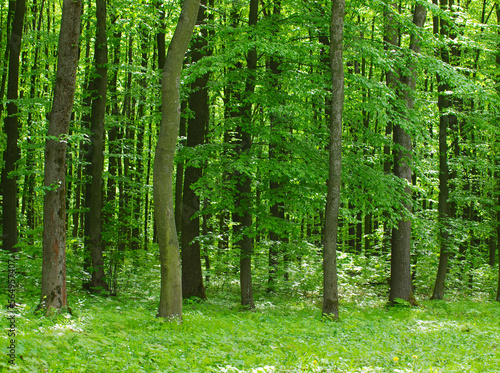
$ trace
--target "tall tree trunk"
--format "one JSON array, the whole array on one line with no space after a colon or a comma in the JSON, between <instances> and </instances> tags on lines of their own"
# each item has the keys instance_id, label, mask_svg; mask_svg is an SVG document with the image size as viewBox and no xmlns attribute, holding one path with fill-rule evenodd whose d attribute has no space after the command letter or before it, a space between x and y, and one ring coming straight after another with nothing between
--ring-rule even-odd
<instances>
[{"instance_id":1,"label":"tall tree trunk","mask_svg":"<svg viewBox=\"0 0 500 373\"><path fill-rule=\"evenodd\" d=\"M155 207L155 218L158 234L158 240L160 252L161 280L160 300L158 313L159 317L182 321L182 289L179 247L175 222L172 187L173 179L173 164L179 127L180 115L180 96L179 92L180 78L184 56L190 41L197 18L200 0L184 0L180 16L172 39L169 46L162 74L162 114L161 125L155 155L153 174L153 188Z\"/></svg>"},{"instance_id":2,"label":"tall tree trunk","mask_svg":"<svg viewBox=\"0 0 500 373\"><path fill-rule=\"evenodd\" d=\"M36 164L33 152L29 150L26 155L26 165L27 171L24 178L23 199L21 213L22 215L26 216L26 227L31 230L35 229L35 190ZM43 12L45 1L42 0L39 11L38 22L36 22L36 17L33 17L33 29L36 30L36 45L31 71L32 75L30 81L30 99L34 100L36 96L37 80L38 75L36 73L38 66L39 46L40 34L43 17ZM28 148L32 143L31 129L33 126L33 112L30 110L28 114L27 125L28 134L27 138ZM35 4L32 9L35 15L37 11Z\"/></svg>"},{"instance_id":3,"label":"tall tree trunk","mask_svg":"<svg viewBox=\"0 0 500 373\"><path fill-rule=\"evenodd\" d=\"M197 297L202 299L206 298L202 269L200 243L197 239L200 233L200 200L193 188L202 176L203 172L203 167L189 166L185 168L182 202L181 257L182 261L182 289L184 298ZM196 78L191 87L191 91L189 95L189 109L194 113L188 120L186 147L192 148L205 143L205 134L209 121L209 108L207 83L209 78L208 73ZM203 56L202 50L208 45L206 28L202 28L201 35L193 39L190 56L193 64L201 60ZM206 0L201 0L197 21L197 25L202 25L206 18Z\"/></svg>"},{"instance_id":4,"label":"tall tree trunk","mask_svg":"<svg viewBox=\"0 0 500 373\"><path fill-rule=\"evenodd\" d=\"M284 238L283 231L283 227L285 219L285 209L282 192L284 184L280 172L279 162L284 152L283 146L286 140L283 135L283 120L280 114L275 113L280 111L279 109L270 115L270 127L271 133L269 143L269 159L270 163L277 172L271 174L270 187L270 198L272 202L270 209L271 218L274 219L271 225L269 232L270 245L269 250L269 261L268 291L274 291L276 284L279 260L280 246ZM275 56L271 56L269 63L269 67L271 75L271 86L276 97L273 101L276 105L282 106L283 104L280 80L281 68L281 60ZM279 26L281 10L281 1L275 1L273 12L273 32L277 34L279 31Z\"/></svg>"},{"instance_id":5,"label":"tall tree trunk","mask_svg":"<svg viewBox=\"0 0 500 373\"><path fill-rule=\"evenodd\" d=\"M233 221L238 224L234 227L234 231L236 238L235 247L240 249L240 277L241 305L250 308L254 308L251 264L252 258L253 244L251 235L252 217L250 210L252 204L251 191L251 178L246 174L239 171L235 171L234 175L236 182L235 211L233 214ZM255 48L248 51L247 59L247 68L249 72L245 85L245 101L240 107L239 115L240 121L236 129L235 134L237 144L236 151L237 155L241 157L249 154L252 144L252 139L249 131L252 121L252 104L249 99L255 88L255 71L257 64L257 52ZM256 26L258 18L258 0L250 0L249 21L249 26Z\"/></svg>"},{"instance_id":6,"label":"tall tree trunk","mask_svg":"<svg viewBox=\"0 0 500 373\"><path fill-rule=\"evenodd\" d=\"M108 277L107 280L109 289L111 294L116 295L117 291L117 281L116 277L117 261L117 244L119 235L118 228L119 224L116 224L119 202L118 204L116 191L119 163L118 155L120 152L120 147L118 143L118 125L114 124L107 127L107 135L109 152L108 161L108 174L106 189L107 193L106 198L106 207L103 219L106 230L106 234L114 244L108 248L110 253ZM114 69L112 77L109 86L109 97L111 109L111 116L118 117L120 112L119 111L117 86L118 80L118 67L120 63L121 32L115 32L114 37L114 55L112 65Z\"/></svg>"},{"instance_id":7,"label":"tall tree trunk","mask_svg":"<svg viewBox=\"0 0 500 373\"><path fill-rule=\"evenodd\" d=\"M143 76L140 81L141 91L139 99L137 111L138 121L142 127L138 128L136 145L137 143L137 161L135 169L135 185L133 218L135 222L132 229L132 249L137 250L142 247L142 241L140 238L140 231L143 224L140 224L143 205L143 179L144 167L143 162L144 140L144 134L146 130L146 125L143 121L145 108L147 88L147 80L146 73L148 65L148 47L149 43L148 32L146 28L142 28L141 49L141 65Z\"/></svg>"},{"instance_id":8,"label":"tall tree trunk","mask_svg":"<svg viewBox=\"0 0 500 373\"><path fill-rule=\"evenodd\" d=\"M338 221L340 206L341 168L342 132L342 118L344 99L343 47L343 31L345 8L345 0L333 0L330 30L330 58L332 82L332 96L330 122L329 167L329 173L327 189L327 201L325 215L323 257L323 302L322 313L335 319L339 318L338 301L338 284L336 259L338 228Z\"/></svg>"},{"instance_id":9,"label":"tall tree trunk","mask_svg":"<svg viewBox=\"0 0 500 373\"><path fill-rule=\"evenodd\" d=\"M10 46L9 57L9 67L7 87L7 115L4 121L4 129L6 136L6 147L3 155L4 165L1 176L1 188L3 195L2 215L3 221L3 249L13 253L19 251L16 246L18 239L18 223L17 214L18 200L17 196L18 188L17 182L18 178L15 174L16 164L20 157L20 150L18 145L19 133L19 110L16 102L18 98L20 60L19 60L24 23L24 17L26 5L26 0L17 0L12 25L11 33L8 42Z\"/></svg>"},{"instance_id":10,"label":"tall tree trunk","mask_svg":"<svg viewBox=\"0 0 500 373\"><path fill-rule=\"evenodd\" d=\"M447 132L449 127L450 115L447 111L452 105L451 100L447 97L447 93L450 89L449 84L439 75L437 76L438 86L438 106L440 114L439 129L439 197L438 203L440 248L440 255L438 267L433 293L431 299L443 299L444 295L446 274L448 269L449 249L449 218L450 214L449 201L449 189L448 182L449 178L448 155L448 139ZM439 28L440 34L444 37L448 37L448 23L441 18ZM444 63L450 63L449 53L446 47L443 47L441 51L441 57ZM442 9L446 10L448 6L448 0L440 0L440 4Z\"/></svg>"},{"instance_id":11,"label":"tall tree trunk","mask_svg":"<svg viewBox=\"0 0 500 373\"><path fill-rule=\"evenodd\" d=\"M107 67L108 59L106 25L106 0L96 0L96 13L97 25L95 47L95 67L94 90L92 94L91 135L91 159L90 172L91 178L90 191L89 195L90 199L87 203L89 210L86 221L89 228L88 232L90 236L86 240L86 248L90 251L91 263L91 279L88 285L90 291L99 293L103 290L107 290L108 286L104 279L103 247L102 232L103 179L104 157L104 120L106 105L107 83Z\"/></svg>"},{"instance_id":12,"label":"tall tree trunk","mask_svg":"<svg viewBox=\"0 0 500 373\"><path fill-rule=\"evenodd\" d=\"M65 137L68 133L76 86L76 74L78 62L78 52L80 21L82 4L82 0L64 0L63 4L61 26L59 37L57 71L52 110L49 116L49 125L45 151L45 164L44 185L47 189L44 198L44 218L42 278L40 307L48 310L52 308L59 309L67 305L65 248L66 244L66 185L65 181L66 171L66 152L67 142Z\"/></svg>"},{"instance_id":13,"label":"tall tree trunk","mask_svg":"<svg viewBox=\"0 0 500 373\"><path fill-rule=\"evenodd\" d=\"M412 289L411 266L411 220L407 217L401 216L396 227L392 231L391 268L391 276L389 301L393 304L396 299L402 299L408 301L412 305L416 304ZM403 128L399 125L395 123L393 131L393 137L395 145L394 154L394 175L406 181L404 201L404 205L405 209L411 212L411 194L412 172L410 163L412 159L412 142L410 134ZM406 109L409 113L413 108L413 95L416 85L416 76L414 70L414 63L410 60L407 65L410 70L410 74L406 75L400 71L400 80L405 86L403 93L406 103ZM426 13L426 9L422 4L417 4L414 11L413 22L417 28L422 28L425 21ZM416 37L411 37L410 48L411 52L420 53L420 48L419 43Z\"/></svg>"}]
</instances>

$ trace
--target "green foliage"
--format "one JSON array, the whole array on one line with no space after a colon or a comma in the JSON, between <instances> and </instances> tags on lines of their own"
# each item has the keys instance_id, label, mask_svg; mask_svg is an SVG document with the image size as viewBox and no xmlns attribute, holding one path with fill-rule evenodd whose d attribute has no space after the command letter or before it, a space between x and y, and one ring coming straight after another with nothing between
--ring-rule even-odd
<instances>
[{"instance_id":1,"label":"green foliage","mask_svg":"<svg viewBox=\"0 0 500 373\"><path fill-rule=\"evenodd\" d=\"M17 365L14 371L25 372L58 371L73 372L118 371L155 372L323 372L329 371L360 372L394 371L417 372L441 371L452 372L494 371L500 362L496 347L500 342L498 320L500 309L497 303L463 300L455 302L425 302L421 308L396 308L386 309L372 296L363 303L344 302L340 322L324 323L315 300L296 296L260 296L255 310L242 312L237 305L237 292L210 293L208 302L185 302L183 324L171 323L155 317L158 299L156 285L139 288L115 297L102 298L72 291L70 297L73 313L38 316L33 313L35 302L23 296L22 304L17 308ZM5 355L0 355L0 368L10 372ZM3 317L6 311L2 303L0 313ZM5 342L5 334L0 341Z\"/></svg>"}]
</instances>

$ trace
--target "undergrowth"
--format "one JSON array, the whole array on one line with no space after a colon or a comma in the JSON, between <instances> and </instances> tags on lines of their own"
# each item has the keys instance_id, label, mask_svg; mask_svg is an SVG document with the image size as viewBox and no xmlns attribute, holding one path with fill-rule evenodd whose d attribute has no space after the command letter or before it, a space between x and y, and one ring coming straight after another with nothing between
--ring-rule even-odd
<instances>
[{"instance_id":1,"label":"undergrowth","mask_svg":"<svg viewBox=\"0 0 500 373\"><path fill-rule=\"evenodd\" d=\"M500 372L500 303L492 302L489 293L479 293L473 298L450 289L447 301L429 301L423 292L417 293L420 307L412 308L403 306L387 308L387 288L384 269L360 276L357 272L366 267L357 263L341 263L341 284L340 321L321 319L321 301L317 275L311 272L291 273L290 281L283 284L276 294L267 294L263 288L256 287L256 309L250 311L240 309L237 283L229 279L218 280L214 275L208 287L208 300L199 302L190 300L184 303L183 324L171 323L156 317L158 304L159 270L150 262L156 258L146 257L142 266L136 261L124 266L120 291L117 296L94 296L81 291L77 273L73 273L68 286L68 302L73 312L46 316L35 313L39 295L35 279L19 279L16 313L16 365L11 366L6 353L8 344L7 332L0 333L0 371L31 372L334 372ZM0 295L0 318L3 332L7 330L6 298ZM370 268L378 269L378 263L371 263ZM300 282L299 275L304 276L304 282Z\"/></svg>"}]
</instances>

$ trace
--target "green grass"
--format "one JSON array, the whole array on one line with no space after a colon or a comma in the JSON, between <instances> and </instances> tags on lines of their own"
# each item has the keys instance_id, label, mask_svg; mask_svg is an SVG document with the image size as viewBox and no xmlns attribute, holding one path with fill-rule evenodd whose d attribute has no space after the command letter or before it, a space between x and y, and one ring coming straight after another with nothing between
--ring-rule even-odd
<instances>
[{"instance_id":1,"label":"green grass","mask_svg":"<svg viewBox=\"0 0 500 373\"><path fill-rule=\"evenodd\" d=\"M269 296L258 299L255 311L243 311L237 305L237 292L211 293L208 301L199 303L189 302L184 307L184 320L182 324L170 323L155 317L158 299L154 296L126 295L106 298L90 296L76 291L69 299L74 315L65 314L47 317L33 314L35 303L25 304L17 309L17 365L11 370L5 354L0 355L0 371L39 372L500 372L500 304L486 301L423 301L420 308L385 309L382 298L374 298L370 301L341 303L340 322L321 320L319 306L311 299ZM1 334L0 344L7 347L7 333ZM5 326L6 309L2 307L0 315Z\"/></svg>"}]
</instances>

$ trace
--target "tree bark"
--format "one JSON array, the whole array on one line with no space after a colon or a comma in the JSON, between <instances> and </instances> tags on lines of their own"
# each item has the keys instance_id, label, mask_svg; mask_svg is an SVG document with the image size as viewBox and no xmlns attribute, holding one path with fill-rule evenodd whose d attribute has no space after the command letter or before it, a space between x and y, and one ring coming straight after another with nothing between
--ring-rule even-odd
<instances>
[{"instance_id":1,"label":"tree bark","mask_svg":"<svg viewBox=\"0 0 500 373\"><path fill-rule=\"evenodd\" d=\"M12 28L8 42L10 47L9 56L9 67L7 87L7 115L4 121L4 129L6 136L6 147L3 155L4 165L1 176L1 188L3 195L2 215L3 223L3 249L13 253L19 251L16 246L18 239L18 221L17 217L18 197L17 199L18 187L17 182L18 178L15 174L16 164L20 157L20 149L18 145L19 133L19 110L17 104L19 84L20 54L24 23L24 19L26 4L26 0L17 0L14 15L12 22Z\"/></svg>"},{"instance_id":2,"label":"tree bark","mask_svg":"<svg viewBox=\"0 0 500 373\"><path fill-rule=\"evenodd\" d=\"M182 282L183 298L197 297L206 300L205 286L204 288L201 260L200 242L196 239L200 233L200 201L193 188L203 174L203 167L188 165L185 170L182 200L181 256L182 262ZM194 115L188 119L187 136L186 146L192 148L205 143L205 133L208 126L210 117L207 85L209 77L208 73L196 78L191 87L191 91L189 95L189 107ZM190 56L193 64L199 61L203 56L202 50L208 45L207 38L207 30L203 27L200 35L193 40ZM197 24L201 26L205 21L206 15L205 6L208 1L202 0L198 13Z\"/></svg>"},{"instance_id":3,"label":"tree bark","mask_svg":"<svg viewBox=\"0 0 500 373\"><path fill-rule=\"evenodd\" d=\"M339 315L338 304L338 284L336 259L338 228L338 221L340 206L341 168L342 133L342 119L344 96L343 46L343 31L345 8L345 0L333 0L330 31L330 58L332 82L332 95L330 123L329 168L329 174L327 188L327 201L325 215L323 257L323 301L322 314L338 320Z\"/></svg>"},{"instance_id":4,"label":"tree bark","mask_svg":"<svg viewBox=\"0 0 500 373\"><path fill-rule=\"evenodd\" d=\"M104 120L106 105L107 83L107 69L108 57L106 27L106 0L96 0L96 15L97 25L95 45L95 75L92 96L91 131L91 162L90 169L91 181L88 205L89 209L86 220L89 228L88 232L90 236L86 240L86 248L90 251L91 263L91 279L88 285L90 291L99 293L103 290L108 290L104 272L102 230L103 181L102 177L104 165Z\"/></svg>"},{"instance_id":5,"label":"tree bark","mask_svg":"<svg viewBox=\"0 0 500 373\"><path fill-rule=\"evenodd\" d=\"M52 308L59 309L67 305L66 282L66 261L65 257L66 231L65 223L66 219L66 155L67 141L65 137L68 133L75 92L78 60L79 30L82 4L82 0L64 0L63 4L61 26L59 38L57 71L52 110L49 116L48 138L46 142L44 184L46 191L44 198L44 218L42 278L40 308L48 310Z\"/></svg>"},{"instance_id":6,"label":"tree bark","mask_svg":"<svg viewBox=\"0 0 500 373\"><path fill-rule=\"evenodd\" d=\"M451 100L447 97L447 93L450 89L449 84L439 75L437 76L438 88L438 108L440 113L439 128L439 198L438 202L440 249L440 254L438 268L433 293L431 299L443 299L444 295L446 274L448 269L449 247L449 232L448 234L450 212L449 203L449 188L448 183L449 177L447 131L449 127L450 115L447 111L452 105ZM446 21L441 18L439 26L439 32L445 38L448 34L448 25ZM441 51L441 57L444 63L450 63L448 50L444 46ZM440 4L443 9L446 9L448 5L448 0L440 0Z\"/></svg>"},{"instance_id":7,"label":"tree bark","mask_svg":"<svg viewBox=\"0 0 500 373\"><path fill-rule=\"evenodd\" d=\"M253 247L253 241L250 235L250 231L252 224L252 216L250 210L252 204L251 197L251 180L248 174L235 170L234 177L236 181L235 210L233 214L233 221L238 224L233 227L236 239L234 244L236 248L240 248L240 277L241 305L250 308L255 308L253 292L251 264ZM247 59L247 68L249 72L245 85L245 103L241 105L239 110L240 122L237 127L235 133L237 146L235 151L239 157L249 154L252 144L252 138L249 131L252 121L252 105L249 100L255 88L255 77L254 75L257 64L257 52L255 48L248 51ZM249 26L256 26L258 19L258 0L250 0L249 21Z\"/></svg>"},{"instance_id":8,"label":"tree bark","mask_svg":"<svg viewBox=\"0 0 500 373\"><path fill-rule=\"evenodd\" d=\"M392 230L391 269L391 276L389 301L392 305L396 299L403 299L413 305L416 304L412 289L411 266L411 220L407 217L401 216L398 222L398 226ZM394 175L406 181L404 201L404 208L411 214L411 194L412 172L411 166L412 154L412 142L411 137L407 130L396 124L393 130L393 137L395 145L394 154ZM403 93L406 103L407 112L413 110L413 93L416 87L416 76L414 70L414 65L410 60L408 64L410 70L410 74L406 75L400 72L400 80L405 86ZM422 28L425 21L426 13L426 8L420 4L417 4L414 11L413 22L417 28ZM416 53L420 53L420 46L417 38L412 36L410 44L410 51Z\"/></svg>"},{"instance_id":9,"label":"tree bark","mask_svg":"<svg viewBox=\"0 0 500 373\"><path fill-rule=\"evenodd\" d=\"M273 219L269 234L269 238L271 242L269 249L269 271L267 291L270 292L275 290L277 278L281 242L283 242L284 237L282 228L285 218L285 207L282 192L284 184L282 175L280 175L279 166L280 159L283 155L284 151L283 146L286 141L282 134L283 130L283 120L281 114L272 113L270 116L270 126L271 134L269 142L269 158L270 164L275 166L276 172L271 173L271 178L269 186L270 198L272 202L270 209L271 218ZM281 59L275 56L271 56L269 63L272 91L277 97L274 99L275 105L283 105L280 80L281 70ZM281 11L281 3L277 0L274 5L273 14L273 32L277 34L279 31L279 18Z\"/></svg>"},{"instance_id":10,"label":"tree bark","mask_svg":"<svg viewBox=\"0 0 500 373\"><path fill-rule=\"evenodd\" d=\"M182 291L179 247L175 222L172 185L173 181L173 164L179 127L180 115L180 77L184 56L191 38L199 9L200 0L184 0L180 16L173 37L169 46L162 74L162 118L155 155L153 174L153 188L155 208L155 218L157 229L160 254L161 280L160 300L158 313L158 317L167 318L173 320L182 321Z\"/></svg>"}]
</instances>

